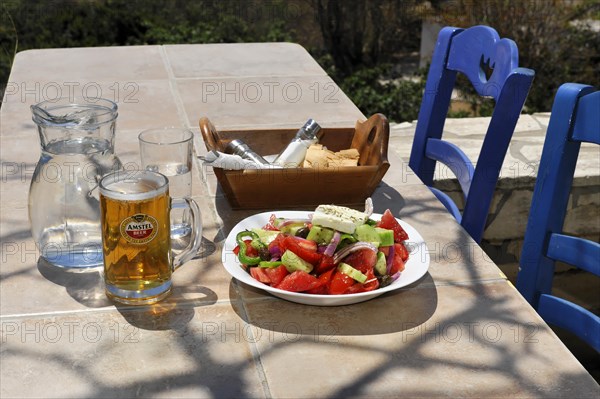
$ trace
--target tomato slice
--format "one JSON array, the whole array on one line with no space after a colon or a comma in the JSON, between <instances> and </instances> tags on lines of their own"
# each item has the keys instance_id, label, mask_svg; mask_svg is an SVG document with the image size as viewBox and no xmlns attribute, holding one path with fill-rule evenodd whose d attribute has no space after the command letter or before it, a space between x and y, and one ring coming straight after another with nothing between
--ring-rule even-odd
<instances>
[{"instance_id":1,"label":"tomato slice","mask_svg":"<svg viewBox=\"0 0 600 399\"><path fill-rule=\"evenodd\" d=\"M335 268L335 273L333 276L329 285L329 294L334 295L344 294L347 290L350 286L351 287L356 281L349 276L343 273L336 269Z\"/></svg>"},{"instance_id":2,"label":"tomato slice","mask_svg":"<svg viewBox=\"0 0 600 399\"><path fill-rule=\"evenodd\" d=\"M314 241L305 239L301 237L293 236L289 236L297 242L297 244L308 251L313 252L317 252L317 243Z\"/></svg>"},{"instance_id":3,"label":"tomato slice","mask_svg":"<svg viewBox=\"0 0 600 399\"><path fill-rule=\"evenodd\" d=\"M264 273L267 275L270 280L271 285L274 286L278 285L289 273L286 268L285 266L281 265L275 268L264 268Z\"/></svg>"},{"instance_id":4,"label":"tomato slice","mask_svg":"<svg viewBox=\"0 0 600 399\"><path fill-rule=\"evenodd\" d=\"M320 262L316 266L314 272L320 275L321 274L326 272L334 268L335 266L332 256L324 255L322 255Z\"/></svg>"},{"instance_id":5,"label":"tomato slice","mask_svg":"<svg viewBox=\"0 0 600 399\"><path fill-rule=\"evenodd\" d=\"M394 242L398 243L408 239L408 235L393 215L389 209L387 209L382 216L381 220L376 224L376 227L385 228L383 229L393 230L394 234Z\"/></svg>"},{"instance_id":6,"label":"tomato slice","mask_svg":"<svg viewBox=\"0 0 600 399\"><path fill-rule=\"evenodd\" d=\"M271 281L269 277L265 272L264 268L258 267L251 267L250 269L250 273L253 278L265 284L271 284Z\"/></svg>"},{"instance_id":7,"label":"tomato slice","mask_svg":"<svg viewBox=\"0 0 600 399\"><path fill-rule=\"evenodd\" d=\"M319 285L305 292L315 294L327 294L328 292L328 286L335 271L335 269L331 269L323 273L318 276L318 281Z\"/></svg>"},{"instance_id":8,"label":"tomato slice","mask_svg":"<svg viewBox=\"0 0 600 399\"><path fill-rule=\"evenodd\" d=\"M400 254L401 257L403 262L405 262L407 261L409 257L409 253L404 243L396 243L395 245L394 243L395 252Z\"/></svg>"},{"instance_id":9,"label":"tomato slice","mask_svg":"<svg viewBox=\"0 0 600 399\"><path fill-rule=\"evenodd\" d=\"M347 289L345 293L347 294L365 292L374 290L379 287L379 282L375 276L373 270L369 270L366 274L367 275L367 279L365 283L359 283L357 282Z\"/></svg>"},{"instance_id":10,"label":"tomato slice","mask_svg":"<svg viewBox=\"0 0 600 399\"><path fill-rule=\"evenodd\" d=\"M378 249L378 251L382 252L386 257L386 259L389 255L390 249L391 246L380 246Z\"/></svg>"},{"instance_id":11,"label":"tomato slice","mask_svg":"<svg viewBox=\"0 0 600 399\"><path fill-rule=\"evenodd\" d=\"M392 261L392 265L390 271L390 275L403 271L405 268L405 264L403 259L402 258L402 248L404 248L404 246L400 244L394 244L394 256Z\"/></svg>"},{"instance_id":12,"label":"tomato slice","mask_svg":"<svg viewBox=\"0 0 600 399\"><path fill-rule=\"evenodd\" d=\"M297 238L292 236L287 236L284 241L284 245L286 250L290 250L298 256L304 260L314 265L318 264L320 262L322 255L316 252L316 242L315 245L315 251L310 250L301 245ZM310 242L310 240L304 240Z\"/></svg>"},{"instance_id":13,"label":"tomato slice","mask_svg":"<svg viewBox=\"0 0 600 399\"><path fill-rule=\"evenodd\" d=\"M346 263L365 274L370 270L374 270L373 269L377 261L377 253L370 249L366 248L357 251L345 257L342 261Z\"/></svg>"},{"instance_id":14,"label":"tomato slice","mask_svg":"<svg viewBox=\"0 0 600 399\"><path fill-rule=\"evenodd\" d=\"M284 277L284 278L276 287L276 288L288 291L295 292L301 292L309 290L314 288L319 285L318 279L314 276L302 271L297 270L290 274Z\"/></svg>"},{"instance_id":15,"label":"tomato slice","mask_svg":"<svg viewBox=\"0 0 600 399\"><path fill-rule=\"evenodd\" d=\"M257 250L253 247L251 245L252 240L248 239L244 240L244 242L246 245L246 256L250 257L254 257L258 256L258 250ZM233 250L234 254L237 256L239 253L240 248L238 244Z\"/></svg>"},{"instance_id":16,"label":"tomato slice","mask_svg":"<svg viewBox=\"0 0 600 399\"><path fill-rule=\"evenodd\" d=\"M367 280L363 285L364 291L371 291L376 289L379 288L379 282L375 275L373 270L370 270L367 274Z\"/></svg>"},{"instance_id":17,"label":"tomato slice","mask_svg":"<svg viewBox=\"0 0 600 399\"><path fill-rule=\"evenodd\" d=\"M268 246L269 250L269 252L273 254L277 252L274 248L279 248L279 253L280 255L284 253L285 251L285 244L284 246L285 235L281 233L276 236L274 240L270 242Z\"/></svg>"}]
</instances>

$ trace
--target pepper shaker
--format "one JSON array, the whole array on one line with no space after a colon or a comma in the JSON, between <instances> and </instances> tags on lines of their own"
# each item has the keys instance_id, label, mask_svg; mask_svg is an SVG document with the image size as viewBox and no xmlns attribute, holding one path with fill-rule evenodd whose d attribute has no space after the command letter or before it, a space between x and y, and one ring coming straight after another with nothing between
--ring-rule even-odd
<instances>
[{"instance_id":1,"label":"pepper shaker","mask_svg":"<svg viewBox=\"0 0 600 399\"><path fill-rule=\"evenodd\" d=\"M255 152L243 141L239 139L235 139L230 142L225 149L225 152L234 154L246 159L250 160L258 164L267 165L271 164L267 161L260 155Z\"/></svg>"}]
</instances>

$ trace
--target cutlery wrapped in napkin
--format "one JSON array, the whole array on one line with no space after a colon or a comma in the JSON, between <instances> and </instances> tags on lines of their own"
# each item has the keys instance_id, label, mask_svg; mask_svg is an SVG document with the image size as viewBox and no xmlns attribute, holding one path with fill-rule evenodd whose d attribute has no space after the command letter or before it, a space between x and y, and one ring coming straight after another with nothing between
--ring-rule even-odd
<instances>
[{"instance_id":1,"label":"cutlery wrapped in napkin","mask_svg":"<svg viewBox=\"0 0 600 399\"><path fill-rule=\"evenodd\" d=\"M281 169L281 167L279 166L267 164L260 164L250 160L241 157L237 155L228 154L218 151L212 150L204 157L200 157L203 161L205 165L230 170L259 169Z\"/></svg>"}]
</instances>

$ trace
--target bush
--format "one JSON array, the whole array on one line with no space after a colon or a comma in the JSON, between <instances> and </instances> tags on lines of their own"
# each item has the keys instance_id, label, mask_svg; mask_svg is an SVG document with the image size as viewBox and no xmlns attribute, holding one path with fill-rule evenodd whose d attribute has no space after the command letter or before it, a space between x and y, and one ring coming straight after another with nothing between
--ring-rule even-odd
<instances>
[{"instance_id":1,"label":"bush","mask_svg":"<svg viewBox=\"0 0 600 399\"><path fill-rule=\"evenodd\" d=\"M267 2L212 1L208 0L190 2L179 0L103 0L93 1L67 0L40 1L36 0L9 0L1 3L0 12L0 89L7 82L13 58L17 51L41 48L57 48L126 45L242 42L269 41L289 41L293 39L294 31L286 26L286 13L281 10L287 5L283 0L271 0ZM257 11L255 7L265 7Z\"/></svg>"},{"instance_id":2,"label":"bush","mask_svg":"<svg viewBox=\"0 0 600 399\"><path fill-rule=\"evenodd\" d=\"M567 82L577 82L600 86L600 42L598 33L573 22L596 17L600 11L600 4L595 0L584 0L577 3L563 0L526 1L482 0L475 2L471 0L456 0L448 3L441 3L437 15L437 22L443 25L466 27L482 24L494 27L501 37L508 37L515 41L519 49L519 65L534 70L536 75L525 105L525 112L537 112L550 111L556 91L561 84ZM459 88L468 96L470 90L462 83Z\"/></svg>"},{"instance_id":3,"label":"bush","mask_svg":"<svg viewBox=\"0 0 600 399\"><path fill-rule=\"evenodd\" d=\"M390 66L386 67L362 68L338 82L339 86L353 101L362 112L367 116L377 113L383 113L391 121L399 122L404 121L411 121L417 119L425 84L425 80L420 76L416 76L415 81L399 79L389 80L384 80Z\"/></svg>"}]
</instances>

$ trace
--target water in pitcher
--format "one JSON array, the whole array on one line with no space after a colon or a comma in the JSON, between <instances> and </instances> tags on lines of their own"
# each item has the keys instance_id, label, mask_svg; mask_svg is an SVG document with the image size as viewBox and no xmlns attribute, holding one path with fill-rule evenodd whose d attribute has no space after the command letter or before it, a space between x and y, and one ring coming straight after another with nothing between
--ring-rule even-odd
<instances>
[{"instance_id":1,"label":"water in pitcher","mask_svg":"<svg viewBox=\"0 0 600 399\"><path fill-rule=\"evenodd\" d=\"M42 150L41 156L33 176L29 196L29 212L32 234L43 257L55 264L64 267L88 267L102 264L102 243L101 239L99 198L97 186L100 177L111 171L120 169L122 165L112 151L112 145L108 140L92 137L78 137L54 141L46 144Z\"/></svg>"}]
</instances>

